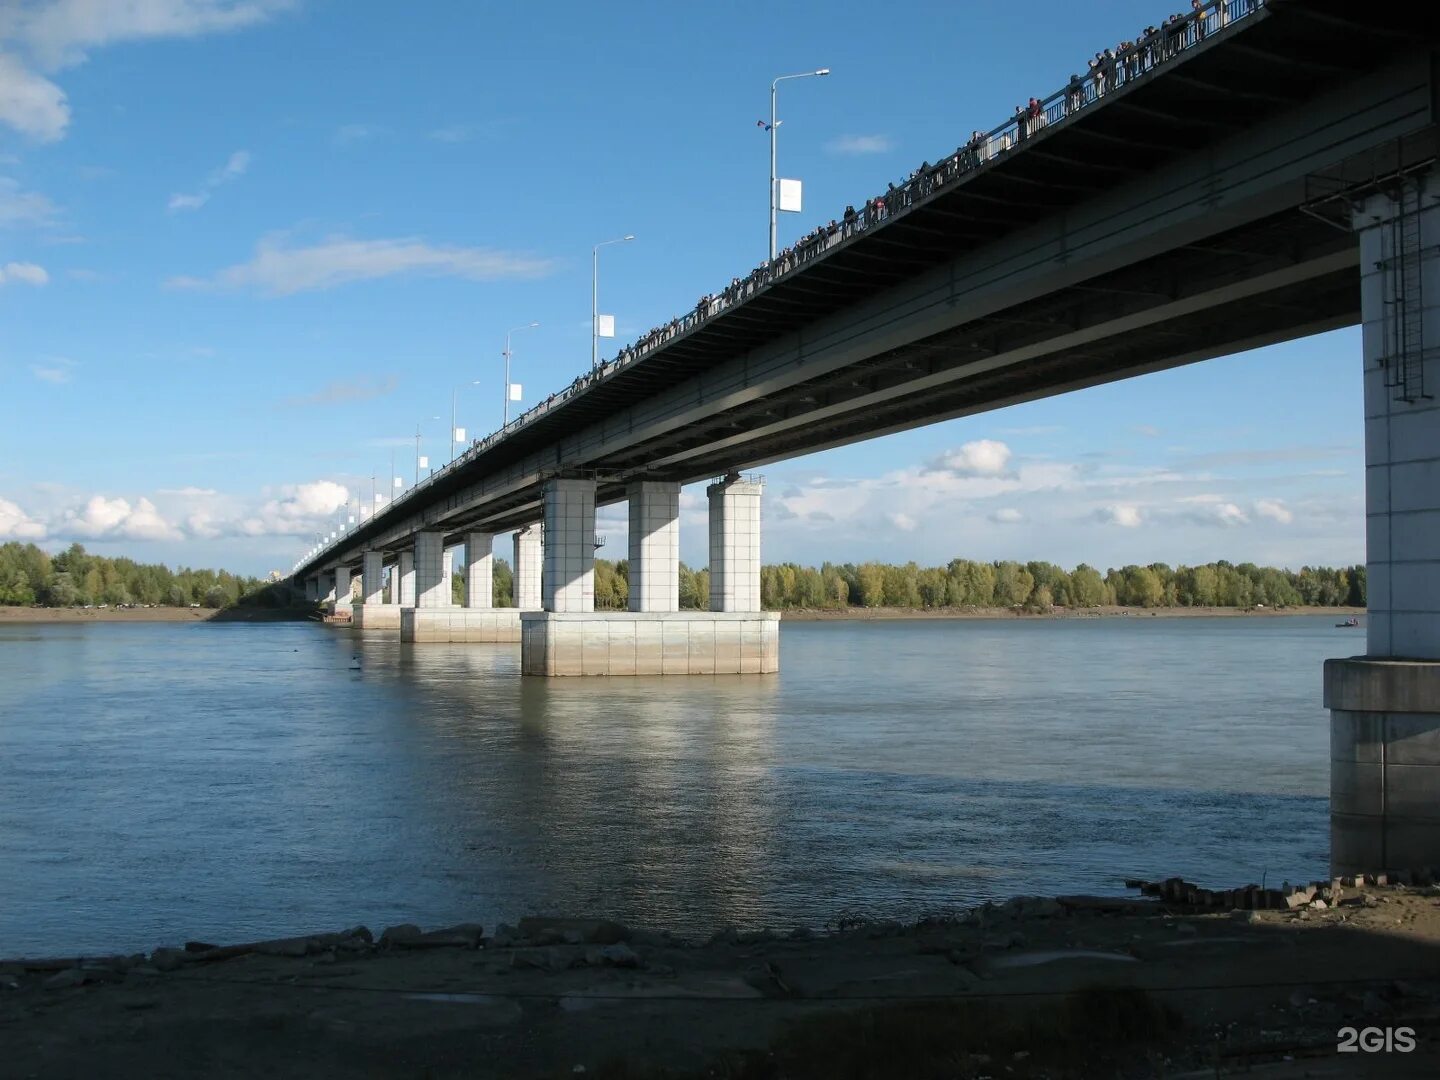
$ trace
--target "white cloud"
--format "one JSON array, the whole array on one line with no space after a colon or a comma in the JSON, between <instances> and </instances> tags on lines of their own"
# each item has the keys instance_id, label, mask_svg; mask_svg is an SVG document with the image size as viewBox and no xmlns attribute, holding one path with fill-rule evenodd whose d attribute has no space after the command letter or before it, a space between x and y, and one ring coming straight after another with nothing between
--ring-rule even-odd
<instances>
[{"instance_id":1,"label":"white cloud","mask_svg":"<svg viewBox=\"0 0 1440 1080\"><path fill-rule=\"evenodd\" d=\"M1012 507L996 509L989 516L990 521L1000 524L1014 524L1024 521L1024 516L1022 512Z\"/></svg>"},{"instance_id":2,"label":"white cloud","mask_svg":"<svg viewBox=\"0 0 1440 1080\"><path fill-rule=\"evenodd\" d=\"M44 539L48 533L44 524L28 516L18 505L0 497L0 540L34 541Z\"/></svg>"},{"instance_id":3,"label":"white cloud","mask_svg":"<svg viewBox=\"0 0 1440 1080\"><path fill-rule=\"evenodd\" d=\"M1294 520L1294 514L1281 500L1273 499L1262 499L1256 501L1254 505L1255 512L1259 517L1267 518L1282 524L1291 524Z\"/></svg>"},{"instance_id":4,"label":"white cloud","mask_svg":"<svg viewBox=\"0 0 1440 1080\"><path fill-rule=\"evenodd\" d=\"M946 451L937 461L938 467L960 476L1003 476L1012 453L1005 443L987 439L966 442L957 450Z\"/></svg>"},{"instance_id":5,"label":"white cloud","mask_svg":"<svg viewBox=\"0 0 1440 1080\"><path fill-rule=\"evenodd\" d=\"M255 512L237 523L234 531L250 536L271 535L309 535L329 524L336 511L348 504L351 495L346 487L332 481L320 481L311 483L283 486Z\"/></svg>"},{"instance_id":6,"label":"white cloud","mask_svg":"<svg viewBox=\"0 0 1440 1080\"><path fill-rule=\"evenodd\" d=\"M260 23L292 5L292 0L31 0L6 0L0 7L0 102L0 122L43 142L63 138L72 116L63 90L45 75L85 62L91 49L124 42L166 38L188 38L210 33L233 31Z\"/></svg>"},{"instance_id":7,"label":"white cloud","mask_svg":"<svg viewBox=\"0 0 1440 1080\"><path fill-rule=\"evenodd\" d=\"M260 240L252 260L223 269L209 279L180 277L169 280L170 287L227 290L254 289L273 297L326 289L345 284L407 274L460 277L472 280L531 279L545 276L555 268L553 260L482 248L430 245L419 238L362 241L337 236L307 247L287 247L281 235L271 235Z\"/></svg>"},{"instance_id":8,"label":"white cloud","mask_svg":"<svg viewBox=\"0 0 1440 1080\"><path fill-rule=\"evenodd\" d=\"M42 381L58 385L71 382L73 378L73 368L77 365L72 361L61 358L55 358L44 362L30 365L30 369L34 377Z\"/></svg>"},{"instance_id":9,"label":"white cloud","mask_svg":"<svg viewBox=\"0 0 1440 1080\"><path fill-rule=\"evenodd\" d=\"M17 57L0 52L0 122L43 142L52 142L61 138L69 124L71 114L63 90L50 80L26 67Z\"/></svg>"},{"instance_id":10,"label":"white cloud","mask_svg":"<svg viewBox=\"0 0 1440 1080\"><path fill-rule=\"evenodd\" d=\"M21 283L33 286L42 286L48 283L50 279L46 270L37 264L29 263L10 262L0 266L0 286L10 283Z\"/></svg>"},{"instance_id":11,"label":"white cloud","mask_svg":"<svg viewBox=\"0 0 1440 1080\"><path fill-rule=\"evenodd\" d=\"M887 515L887 520L897 529L904 532L914 532L919 526L918 521L908 514L901 512L896 512Z\"/></svg>"},{"instance_id":12,"label":"white cloud","mask_svg":"<svg viewBox=\"0 0 1440 1080\"><path fill-rule=\"evenodd\" d=\"M889 153L894 147L894 142L890 137L882 134L856 135L848 134L835 138L826 144L826 150L833 154L853 156Z\"/></svg>"},{"instance_id":13,"label":"white cloud","mask_svg":"<svg viewBox=\"0 0 1440 1080\"><path fill-rule=\"evenodd\" d=\"M1126 528L1137 528L1144 522L1140 509L1132 504L1114 504L1098 509L1095 514L1096 518L1106 524L1111 524Z\"/></svg>"},{"instance_id":14,"label":"white cloud","mask_svg":"<svg viewBox=\"0 0 1440 1080\"><path fill-rule=\"evenodd\" d=\"M1131 429L1137 434L1151 438L1158 437L1161 433L1160 429L1153 425L1144 424L1135 426Z\"/></svg>"},{"instance_id":15,"label":"white cloud","mask_svg":"<svg viewBox=\"0 0 1440 1080\"><path fill-rule=\"evenodd\" d=\"M95 539L171 540L181 539L181 531L165 520L151 501L141 496L133 506L126 498L95 495L87 500L82 508L66 510L55 526L55 534L66 538Z\"/></svg>"},{"instance_id":16,"label":"white cloud","mask_svg":"<svg viewBox=\"0 0 1440 1080\"><path fill-rule=\"evenodd\" d=\"M51 224L56 219L57 209L50 199L41 194L22 190L18 182L10 178L0 176L0 227L39 226Z\"/></svg>"},{"instance_id":17,"label":"white cloud","mask_svg":"<svg viewBox=\"0 0 1440 1080\"><path fill-rule=\"evenodd\" d=\"M216 190L247 172L251 156L248 151L240 150L231 154L225 165L215 170L203 181L200 191L194 194L173 194L166 205L170 212L198 209L206 204Z\"/></svg>"},{"instance_id":18,"label":"white cloud","mask_svg":"<svg viewBox=\"0 0 1440 1080\"><path fill-rule=\"evenodd\" d=\"M1249 516L1240 506L1220 495L1211 493L1202 493L1178 498L1174 500L1177 504L1188 507L1177 515L1194 524L1213 526L1231 527L1248 524Z\"/></svg>"},{"instance_id":19,"label":"white cloud","mask_svg":"<svg viewBox=\"0 0 1440 1080\"><path fill-rule=\"evenodd\" d=\"M336 512L350 504L350 489L335 481L324 480L263 490L258 497L242 497L194 485L156 490L151 497L127 497L74 491L61 485L38 483L31 486L42 505L25 508L0 497L0 540L162 541L211 540L234 537L249 545L257 538L307 536L334 528Z\"/></svg>"},{"instance_id":20,"label":"white cloud","mask_svg":"<svg viewBox=\"0 0 1440 1080\"><path fill-rule=\"evenodd\" d=\"M350 123L342 126L335 131L331 138L332 145L339 147L349 146L369 139L383 133L384 129L373 125Z\"/></svg>"}]
</instances>

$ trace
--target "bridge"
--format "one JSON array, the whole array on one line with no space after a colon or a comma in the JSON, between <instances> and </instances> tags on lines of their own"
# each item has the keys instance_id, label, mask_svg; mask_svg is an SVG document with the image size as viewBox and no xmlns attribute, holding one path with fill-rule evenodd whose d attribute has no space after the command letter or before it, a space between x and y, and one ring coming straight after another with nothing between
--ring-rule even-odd
<instances>
[{"instance_id":1,"label":"bridge","mask_svg":"<svg viewBox=\"0 0 1440 1080\"><path fill-rule=\"evenodd\" d=\"M778 669L778 615L759 610L761 483L743 471L805 453L1349 325L1363 324L1369 609L1367 657L1327 662L1324 693L1332 718L1332 859L1337 870L1440 865L1440 386L1433 341L1440 342L1439 14L1391 0L1212 0L1182 20L1165 25L990 131L962 138L957 148L599 366L295 566L311 593L349 600L351 570L362 568L356 626L398 628L407 640L520 640L525 674L761 673ZM678 497L681 484L709 478L710 611L678 611ZM595 507L624 500L630 505L630 611L596 613L592 596ZM516 608L491 607L489 567L495 533L516 531ZM451 607L445 550L465 544L467 604ZM382 603L385 564L395 563L396 603Z\"/></svg>"}]
</instances>

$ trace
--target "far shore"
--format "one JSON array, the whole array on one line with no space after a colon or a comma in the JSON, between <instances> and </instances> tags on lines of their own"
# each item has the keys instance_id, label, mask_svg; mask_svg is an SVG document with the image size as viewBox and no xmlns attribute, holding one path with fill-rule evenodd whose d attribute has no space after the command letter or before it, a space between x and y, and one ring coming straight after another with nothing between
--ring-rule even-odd
<instances>
[{"instance_id":1,"label":"far shore","mask_svg":"<svg viewBox=\"0 0 1440 1080\"><path fill-rule=\"evenodd\" d=\"M1360 607L1293 606L1280 608L1190 607L1153 608L1110 606L1067 608L1057 606L1050 612L1027 612L1008 608L954 607L937 608L855 607L840 609L794 609L782 611L784 621L920 620L933 619L1077 619L1127 617L1138 618L1160 617L1166 618L1282 616L1307 615L1364 618L1367 609Z\"/></svg>"},{"instance_id":2,"label":"far shore","mask_svg":"<svg viewBox=\"0 0 1440 1080\"><path fill-rule=\"evenodd\" d=\"M110 622L131 623L225 621L293 621L306 618L310 613L302 609L276 609L257 607L239 607L219 609L163 606L144 608L93 608L73 607L63 608L0 606L0 623L30 624Z\"/></svg>"},{"instance_id":3,"label":"far shore","mask_svg":"<svg viewBox=\"0 0 1440 1080\"><path fill-rule=\"evenodd\" d=\"M1037 619L1251 617L1304 615L1364 618L1365 608L1305 606L1278 608L1192 607L1152 608L1102 606L1086 608L1054 608L1051 612L1034 613L1005 608L952 607L928 609L891 607L828 609L783 609L782 620L795 622L893 620L977 619ZM124 608L57 608L0 606L0 623L173 622L226 621L299 621L315 614L305 609L272 609L253 607L218 609L178 607Z\"/></svg>"}]
</instances>

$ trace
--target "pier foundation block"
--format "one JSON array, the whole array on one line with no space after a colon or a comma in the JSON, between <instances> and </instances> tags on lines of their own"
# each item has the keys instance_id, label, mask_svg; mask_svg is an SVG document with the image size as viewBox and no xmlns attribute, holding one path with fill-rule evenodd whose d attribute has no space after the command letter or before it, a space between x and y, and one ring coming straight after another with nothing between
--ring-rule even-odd
<instances>
[{"instance_id":1,"label":"pier foundation block","mask_svg":"<svg viewBox=\"0 0 1440 1080\"><path fill-rule=\"evenodd\" d=\"M371 603L360 602L353 604L351 626L355 629L380 630L399 630L401 607L397 604Z\"/></svg>"},{"instance_id":2,"label":"pier foundation block","mask_svg":"<svg viewBox=\"0 0 1440 1080\"><path fill-rule=\"evenodd\" d=\"M477 609L454 607L406 608L401 611L399 621L400 637L403 642L432 643L456 642L481 643L519 642L521 638L520 612L515 608Z\"/></svg>"},{"instance_id":3,"label":"pier foundation block","mask_svg":"<svg viewBox=\"0 0 1440 1080\"><path fill-rule=\"evenodd\" d=\"M521 612L522 674L549 676L610 675L764 674L779 671L779 612L715 612L711 611L637 612L602 611L565 613Z\"/></svg>"},{"instance_id":4,"label":"pier foundation block","mask_svg":"<svg viewBox=\"0 0 1440 1080\"><path fill-rule=\"evenodd\" d=\"M1358 658L1326 660L1324 702L1331 714L1331 873L1338 876L1387 870L1414 870L1440 866L1440 662Z\"/></svg>"}]
</instances>

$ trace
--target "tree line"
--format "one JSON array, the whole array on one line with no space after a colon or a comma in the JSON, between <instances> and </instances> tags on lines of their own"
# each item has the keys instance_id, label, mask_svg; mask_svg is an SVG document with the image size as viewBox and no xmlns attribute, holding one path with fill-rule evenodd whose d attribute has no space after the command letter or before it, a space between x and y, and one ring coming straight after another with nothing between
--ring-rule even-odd
<instances>
[{"instance_id":1,"label":"tree line","mask_svg":"<svg viewBox=\"0 0 1440 1080\"><path fill-rule=\"evenodd\" d=\"M1338 568L1307 566L1298 571L1222 561L1193 566L1131 565L1101 571L1082 562L1069 572L1054 563L954 559L943 566L922 568L918 564L826 563L817 568L787 562L761 568L761 601L765 610L873 607L940 608L946 607L1011 608L1039 611L1053 606L1214 607L1366 606L1366 571L1363 565ZM622 610L628 603L628 561L595 560L595 605L598 610ZM708 607L709 571L679 564L680 608L702 610ZM503 559L495 559L494 602L499 606L512 605L510 568ZM463 599L463 581L458 574L452 583L457 604Z\"/></svg>"},{"instance_id":2,"label":"tree line","mask_svg":"<svg viewBox=\"0 0 1440 1080\"><path fill-rule=\"evenodd\" d=\"M111 558L89 554L78 542L53 557L34 544L0 543L0 605L66 607L86 604L188 606L196 604L212 608L225 607L261 589L265 583L256 578L233 575L223 570L181 568L175 571L161 564L143 564L127 558Z\"/></svg>"},{"instance_id":3,"label":"tree line","mask_svg":"<svg viewBox=\"0 0 1440 1080\"><path fill-rule=\"evenodd\" d=\"M1223 561L1175 568L1161 562L1108 569L1105 573L1083 563L1068 571L1050 562L980 561L956 558L943 566L921 567L916 563L824 563L818 568L791 563L764 565L761 574L762 606L767 609L874 607L993 607L1046 610L1053 606L1218 607L1365 606L1365 567L1304 567L1298 571ZM264 581L219 570L180 568L91 555L79 543L52 557L34 544L0 543L0 605L136 604L223 607L263 588ZM628 561L595 560L595 605L599 610L623 610L628 603ZM708 607L709 571L679 564L680 608L700 611ZM513 605L512 567L497 557L494 568L494 604ZM457 573L451 583L456 603L463 602L463 576Z\"/></svg>"}]
</instances>

